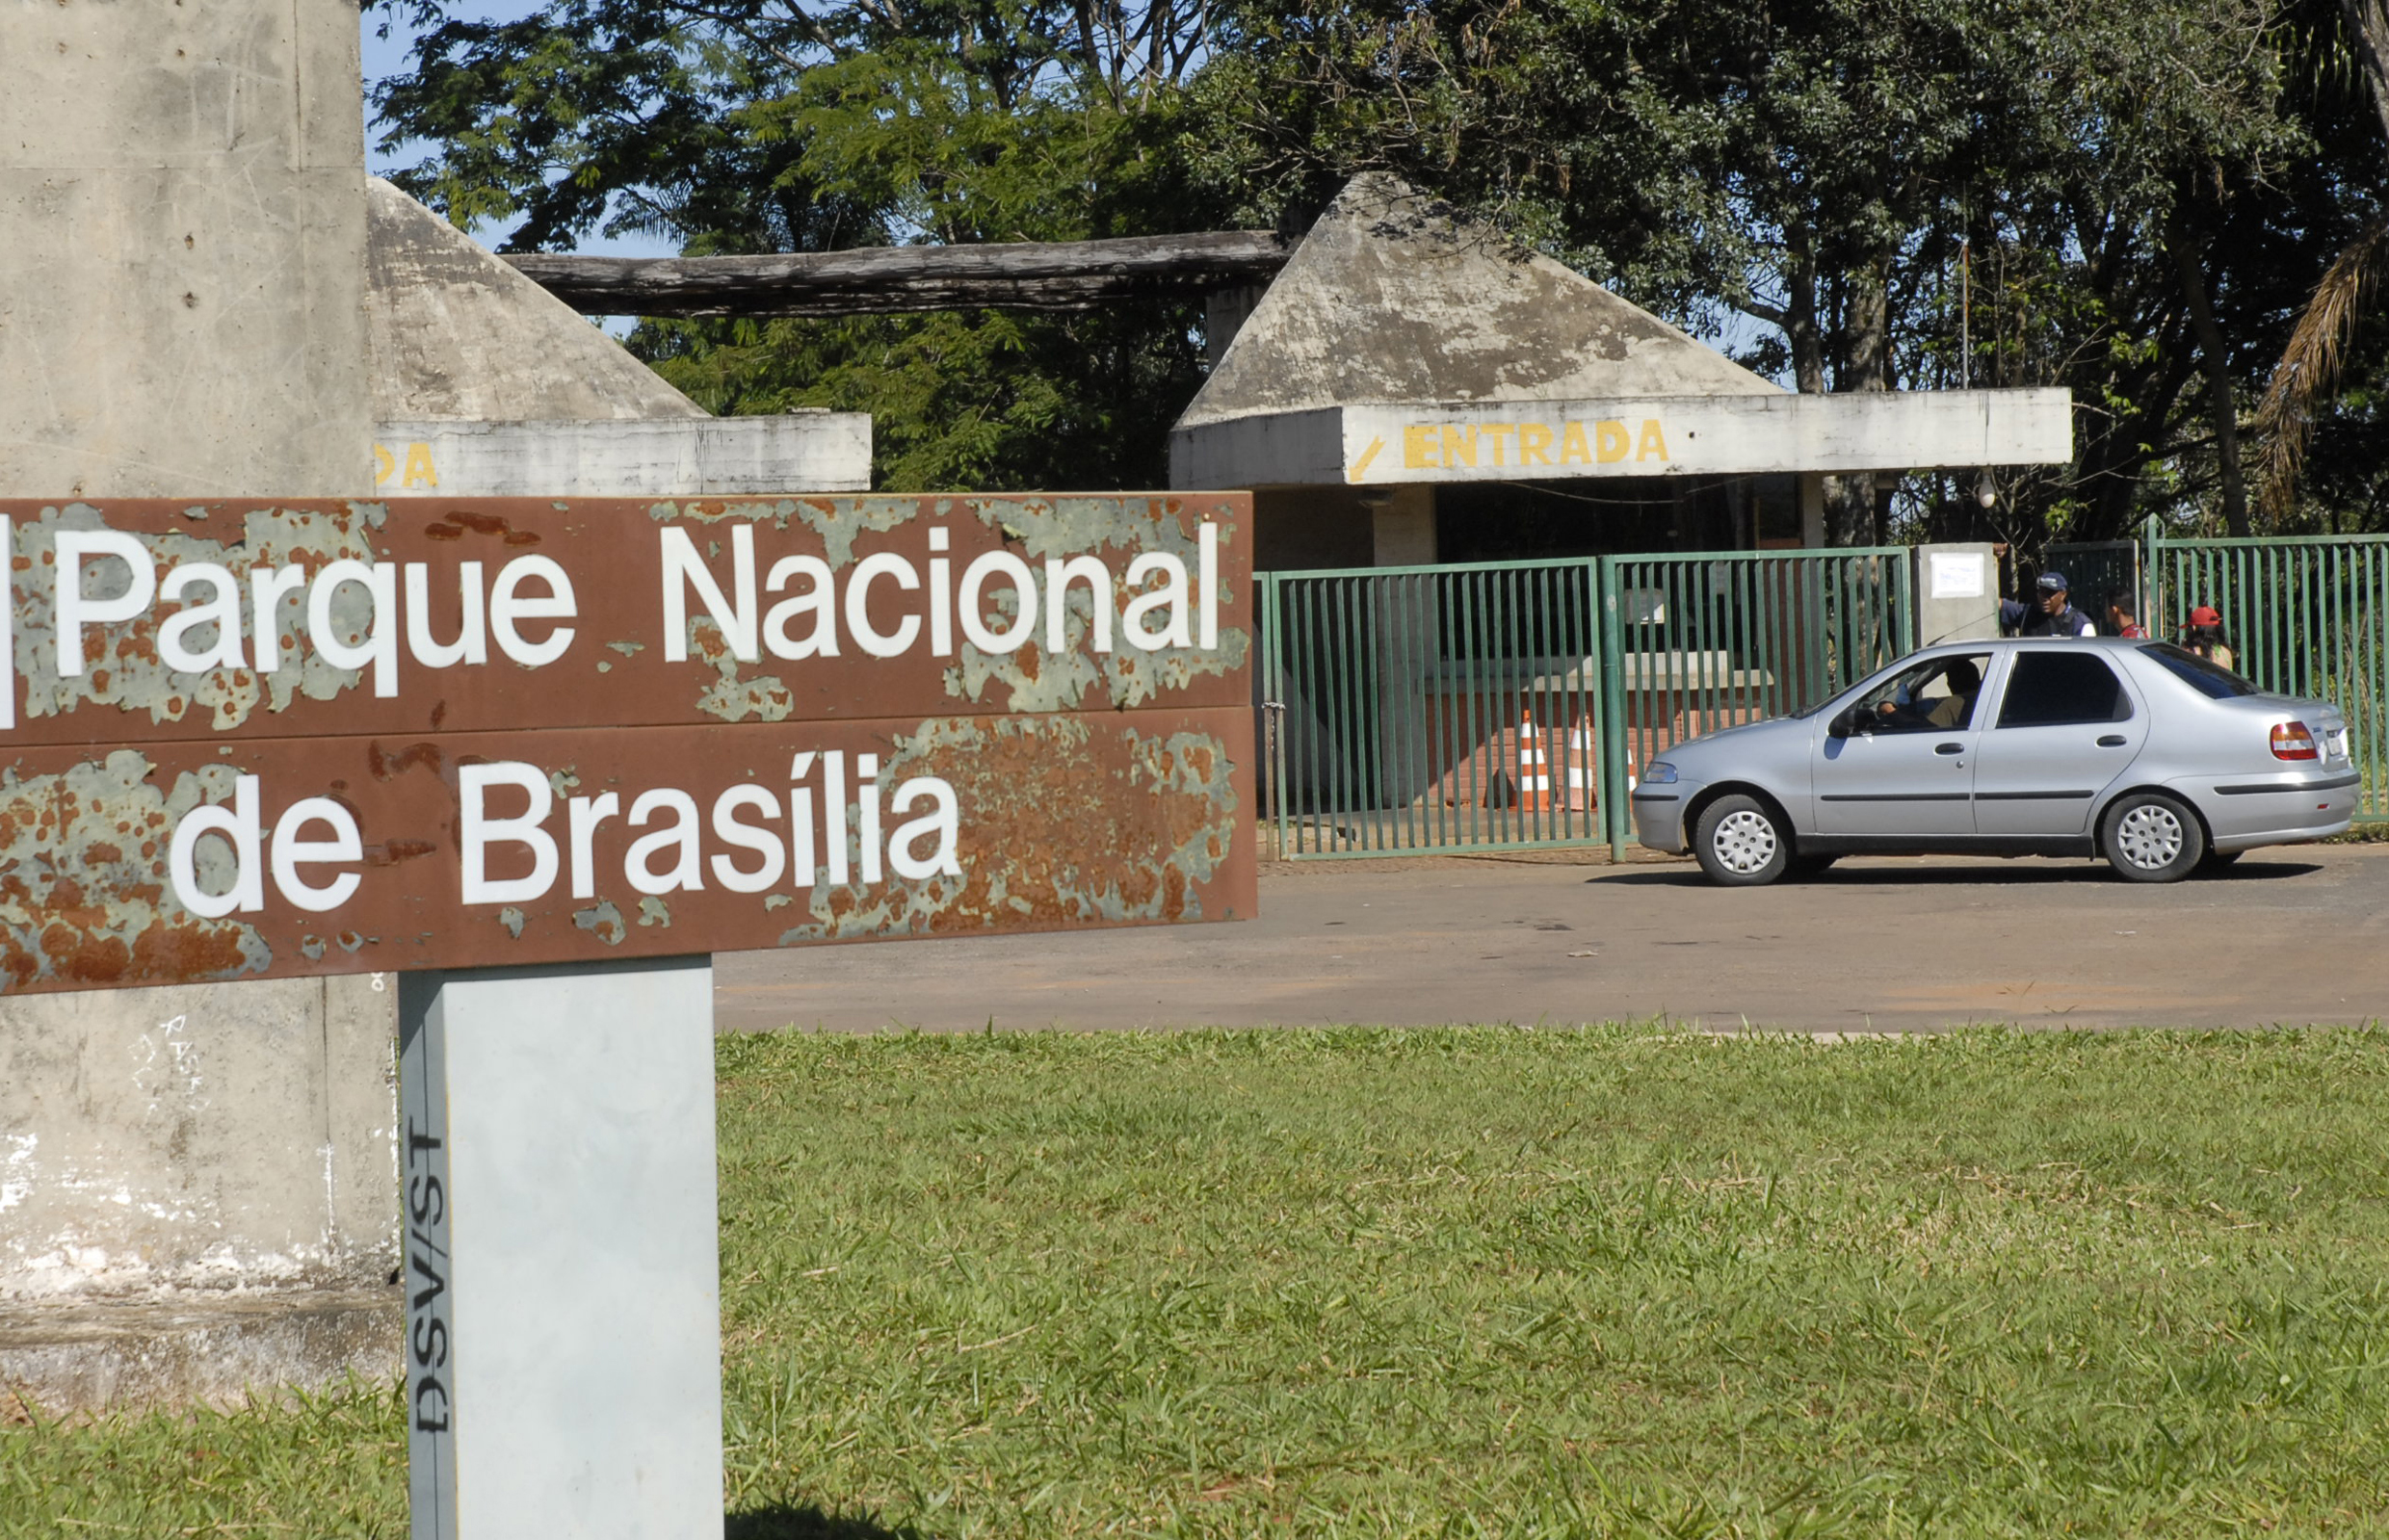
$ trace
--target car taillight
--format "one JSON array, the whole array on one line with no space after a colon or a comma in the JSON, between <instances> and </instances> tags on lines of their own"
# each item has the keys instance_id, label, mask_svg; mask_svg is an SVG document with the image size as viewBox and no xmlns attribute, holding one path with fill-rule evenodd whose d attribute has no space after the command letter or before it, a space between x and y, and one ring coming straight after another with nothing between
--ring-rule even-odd
<instances>
[{"instance_id":1,"label":"car taillight","mask_svg":"<svg viewBox=\"0 0 2389 1540\"><path fill-rule=\"evenodd\" d=\"M2271 734L2271 750L2275 758L2287 761L2311 761L2319 758L2314 739L2307 725L2298 720L2273 725Z\"/></svg>"}]
</instances>

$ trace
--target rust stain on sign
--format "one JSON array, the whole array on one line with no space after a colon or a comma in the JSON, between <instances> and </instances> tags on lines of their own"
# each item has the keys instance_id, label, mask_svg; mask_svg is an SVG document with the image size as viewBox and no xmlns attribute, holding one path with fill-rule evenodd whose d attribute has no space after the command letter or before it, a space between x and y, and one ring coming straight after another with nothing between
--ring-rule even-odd
<instances>
[{"instance_id":1,"label":"rust stain on sign","mask_svg":"<svg viewBox=\"0 0 2389 1540\"><path fill-rule=\"evenodd\" d=\"M10 526L13 722L0 730L0 992L538 962L799 944L1241 918L1255 904L1244 498L734 499L676 504L0 505Z\"/></svg>"}]
</instances>

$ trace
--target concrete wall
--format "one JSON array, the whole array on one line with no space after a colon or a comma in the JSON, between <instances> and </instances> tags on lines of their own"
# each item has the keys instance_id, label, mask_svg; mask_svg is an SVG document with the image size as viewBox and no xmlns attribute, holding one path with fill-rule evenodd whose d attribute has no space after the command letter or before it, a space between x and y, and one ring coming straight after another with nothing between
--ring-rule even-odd
<instances>
[{"instance_id":1,"label":"concrete wall","mask_svg":"<svg viewBox=\"0 0 2389 1540\"><path fill-rule=\"evenodd\" d=\"M816 410L774 416L672 418L643 422L595 421L464 422L433 420L382 422L374 448L376 487L384 495L674 497L869 490L872 419L868 414Z\"/></svg>"},{"instance_id":2,"label":"concrete wall","mask_svg":"<svg viewBox=\"0 0 2389 1540\"><path fill-rule=\"evenodd\" d=\"M0 100L0 495L370 494L372 428L364 309L365 209L355 7L348 0L211 0L138 5L100 0L0 0L8 83ZM394 1261L392 992L356 978L0 1001L0 1303L154 1293L163 1288L381 1282ZM0 1320L0 1377L92 1374L91 1358L35 1351L24 1319Z\"/></svg>"},{"instance_id":3,"label":"concrete wall","mask_svg":"<svg viewBox=\"0 0 2389 1540\"><path fill-rule=\"evenodd\" d=\"M24 494L331 492L357 489L360 444L369 431L362 275L365 225L355 8L336 0L201 0L168 6L91 0L0 0L8 81L0 102L0 485Z\"/></svg>"}]
</instances>

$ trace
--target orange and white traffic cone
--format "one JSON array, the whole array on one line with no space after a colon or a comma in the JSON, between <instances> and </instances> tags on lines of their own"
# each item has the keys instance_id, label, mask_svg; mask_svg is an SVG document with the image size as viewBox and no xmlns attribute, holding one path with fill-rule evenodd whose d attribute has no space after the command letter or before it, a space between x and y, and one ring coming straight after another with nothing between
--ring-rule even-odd
<instances>
[{"instance_id":1,"label":"orange and white traffic cone","mask_svg":"<svg viewBox=\"0 0 2389 1540\"><path fill-rule=\"evenodd\" d=\"M1553 794L1547 760L1540 734L1534 721L1531 711L1524 711L1518 736L1518 808L1529 811L1547 811L1553 808Z\"/></svg>"},{"instance_id":2,"label":"orange and white traffic cone","mask_svg":"<svg viewBox=\"0 0 2389 1540\"><path fill-rule=\"evenodd\" d=\"M1568 799L1566 806L1573 811L1588 811L1594 799L1597 770L1592 736L1588 725L1580 722L1570 730L1568 741L1566 779Z\"/></svg>"}]
</instances>

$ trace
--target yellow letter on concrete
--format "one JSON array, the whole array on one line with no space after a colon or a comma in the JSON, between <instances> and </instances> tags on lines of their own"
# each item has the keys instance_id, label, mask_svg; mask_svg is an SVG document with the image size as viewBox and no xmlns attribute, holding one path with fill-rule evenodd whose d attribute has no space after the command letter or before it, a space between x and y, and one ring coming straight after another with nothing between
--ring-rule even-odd
<instances>
[{"instance_id":1,"label":"yellow letter on concrete","mask_svg":"<svg viewBox=\"0 0 2389 1540\"><path fill-rule=\"evenodd\" d=\"M1447 426L1441 430L1442 457L1444 468L1457 468L1463 464L1473 468L1478 463L1478 433L1475 428L1462 429Z\"/></svg>"},{"instance_id":2,"label":"yellow letter on concrete","mask_svg":"<svg viewBox=\"0 0 2389 1540\"><path fill-rule=\"evenodd\" d=\"M374 482L377 488L385 484L397 471L397 459L387 446L376 442L374 449L375 471Z\"/></svg>"},{"instance_id":3,"label":"yellow letter on concrete","mask_svg":"<svg viewBox=\"0 0 2389 1540\"><path fill-rule=\"evenodd\" d=\"M1525 423L1518 426L1518 463L1523 466L1531 463L1548 465L1552 463L1549 453L1552 439L1552 431L1548 425L1540 423Z\"/></svg>"},{"instance_id":4,"label":"yellow letter on concrete","mask_svg":"<svg viewBox=\"0 0 2389 1540\"><path fill-rule=\"evenodd\" d=\"M1632 442L1621 421L1608 420L1597 423L1598 453L1600 463L1615 463L1625 459Z\"/></svg>"},{"instance_id":5,"label":"yellow letter on concrete","mask_svg":"<svg viewBox=\"0 0 2389 1540\"><path fill-rule=\"evenodd\" d=\"M1484 424L1480 431L1483 440L1489 442L1491 453L1490 463L1495 466L1503 466L1506 462L1506 451L1509 438L1516 431L1517 425L1505 423Z\"/></svg>"},{"instance_id":6,"label":"yellow letter on concrete","mask_svg":"<svg viewBox=\"0 0 2389 1540\"><path fill-rule=\"evenodd\" d=\"M1441 464L1438 457L1439 440L1433 427L1426 425L1409 425L1403 430L1404 466L1409 469L1433 468Z\"/></svg>"},{"instance_id":7,"label":"yellow letter on concrete","mask_svg":"<svg viewBox=\"0 0 2389 1540\"><path fill-rule=\"evenodd\" d=\"M1578 422L1567 422L1564 427L1561 458L1562 464L1578 463L1593 463L1593 457L1588 439L1584 423Z\"/></svg>"},{"instance_id":8,"label":"yellow letter on concrete","mask_svg":"<svg viewBox=\"0 0 2389 1540\"><path fill-rule=\"evenodd\" d=\"M1641 423L1640 440L1636 457L1637 461L1656 456L1665 462L1668 457L1661 429L1661 422L1657 419L1646 419Z\"/></svg>"},{"instance_id":9,"label":"yellow letter on concrete","mask_svg":"<svg viewBox=\"0 0 2389 1540\"><path fill-rule=\"evenodd\" d=\"M420 483L433 489L437 489L438 482L428 442L413 442L408 444L403 479L404 487L410 490Z\"/></svg>"}]
</instances>

